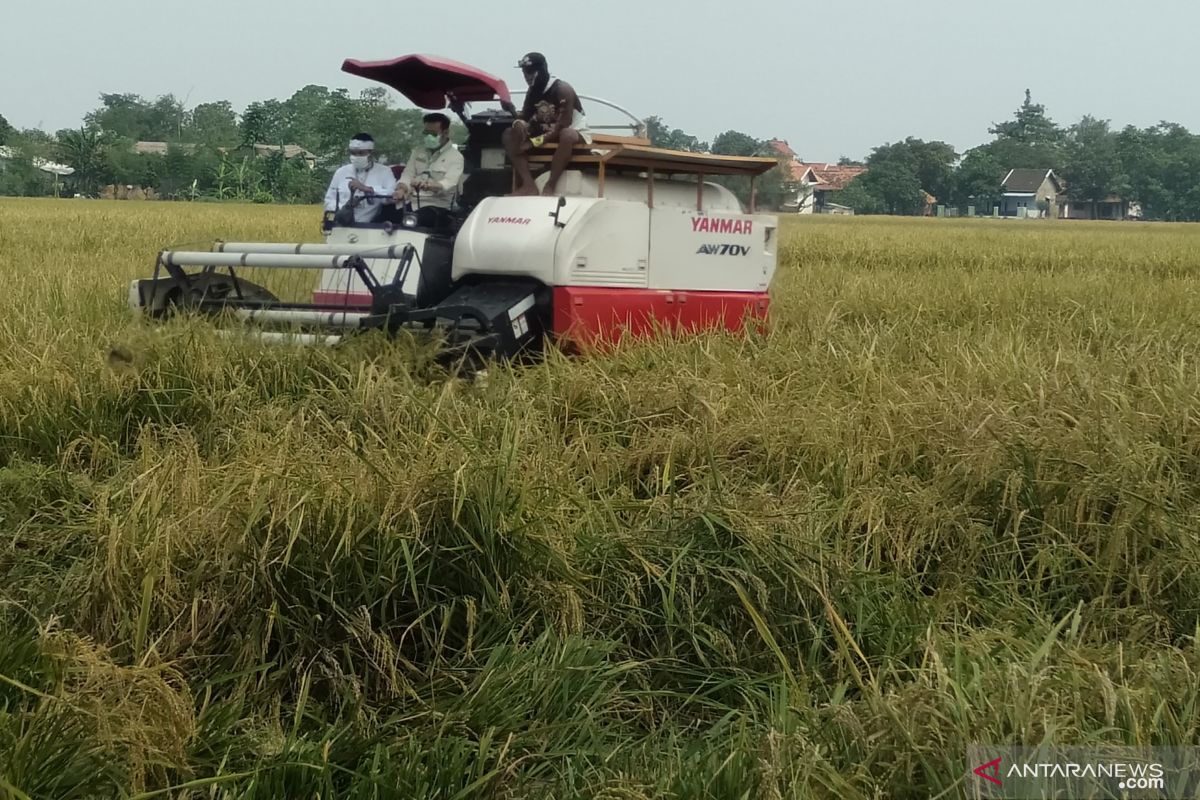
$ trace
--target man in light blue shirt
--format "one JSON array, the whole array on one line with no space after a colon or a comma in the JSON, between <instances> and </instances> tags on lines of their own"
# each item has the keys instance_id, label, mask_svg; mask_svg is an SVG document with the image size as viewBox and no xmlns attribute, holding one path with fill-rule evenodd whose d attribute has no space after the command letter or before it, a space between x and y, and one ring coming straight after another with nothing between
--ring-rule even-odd
<instances>
[{"instance_id":1,"label":"man in light blue shirt","mask_svg":"<svg viewBox=\"0 0 1200 800\"><path fill-rule=\"evenodd\" d=\"M423 118L424 130L421 144L415 147L395 188L394 197L397 202L408 201L418 213L422 225L433 225L444 217L457 193L458 185L464 171L464 157L450 140L450 120L445 114L431 113Z\"/></svg>"}]
</instances>

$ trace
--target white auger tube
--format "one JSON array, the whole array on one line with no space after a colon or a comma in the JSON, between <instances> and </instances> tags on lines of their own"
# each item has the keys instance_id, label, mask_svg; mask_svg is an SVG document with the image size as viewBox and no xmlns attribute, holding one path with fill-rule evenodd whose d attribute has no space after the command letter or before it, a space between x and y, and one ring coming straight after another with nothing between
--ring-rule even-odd
<instances>
[{"instance_id":1,"label":"white auger tube","mask_svg":"<svg viewBox=\"0 0 1200 800\"><path fill-rule=\"evenodd\" d=\"M337 328L357 328L369 314L353 311L317 311L286 309L235 309L234 313L243 320L268 322L281 324L314 325Z\"/></svg>"},{"instance_id":2,"label":"white auger tube","mask_svg":"<svg viewBox=\"0 0 1200 800\"><path fill-rule=\"evenodd\" d=\"M298 255L358 255L366 257L384 259L400 259L407 244L403 243L390 245L341 243L327 244L301 243L272 243L231 242L215 244L214 252L223 253L293 254Z\"/></svg>"},{"instance_id":3,"label":"white auger tube","mask_svg":"<svg viewBox=\"0 0 1200 800\"><path fill-rule=\"evenodd\" d=\"M241 331L217 329L216 334L223 338L235 339L244 338L271 345L285 345L312 346L316 345L333 346L339 343L343 338L339 335L328 335L282 332L258 331Z\"/></svg>"},{"instance_id":4,"label":"white auger tube","mask_svg":"<svg viewBox=\"0 0 1200 800\"><path fill-rule=\"evenodd\" d=\"M354 255L292 255L268 253L219 253L199 251L163 251L159 257L161 264L173 266L250 267L263 267L313 269L346 269Z\"/></svg>"}]
</instances>

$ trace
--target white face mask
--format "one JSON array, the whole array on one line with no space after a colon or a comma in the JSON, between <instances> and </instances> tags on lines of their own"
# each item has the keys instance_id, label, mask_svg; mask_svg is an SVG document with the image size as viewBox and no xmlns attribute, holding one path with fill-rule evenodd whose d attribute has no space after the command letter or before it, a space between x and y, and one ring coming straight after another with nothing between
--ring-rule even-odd
<instances>
[{"instance_id":1,"label":"white face mask","mask_svg":"<svg viewBox=\"0 0 1200 800\"><path fill-rule=\"evenodd\" d=\"M356 169L363 170L367 168L369 163L369 156L356 156L352 155L350 158L350 164Z\"/></svg>"}]
</instances>

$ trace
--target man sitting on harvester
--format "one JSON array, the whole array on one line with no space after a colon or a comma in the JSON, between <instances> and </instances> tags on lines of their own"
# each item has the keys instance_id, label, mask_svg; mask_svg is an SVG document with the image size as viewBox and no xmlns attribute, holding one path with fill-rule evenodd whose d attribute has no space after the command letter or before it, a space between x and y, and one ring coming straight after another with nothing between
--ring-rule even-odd
<instances>
[{"instance_id":1,"label":"man sitting on harvester","mask_svg":"<svg viewBox=\"0 0 1200 800\"><path fill-rule=\"evenodd\" d=\"M326 193L324 207L327 212L338 212L346 209L348 204L352 204L353 218L356 223L369 223L375 221L381 210L381 201L391 197L397 184L390 168L375 161L375 141L369 133L357 133L348 145L350 163L341 167L334 174Z\"/></svg>"},{"instance_id":2,"label":"man sitting on harvester","mask_svg":"<svg viewBox=\"0 0 1200 800\"><path fill-rule=\"evenodd\" d=\"M464 170L464 157L450 141L450 120L445 114L431 113L423 117L424 129L422 143L413 150L395 189L394 198L398 203L408 200L416 212L419 226L437 227L445 223L461 177Z\"/></svg>"},{"instance_id":3,"label":"man sitting on harvester","mask_svg":"<svg viewBox=\"0 0 1200 800\"><path fill-rule=\"evenodd\" d=\"M528 162L527 152L548 143L556 143L556 150L551 162L550 176L543 192L547 197L556 194L558 181L571 158L573 149L581 143L591 145L592 138L580 100L572 86L550 74L545 57L540 53L532 52L525 55L518 64L529 88L522 110L518 113L512 127L504 132L503 139L509 158L513 165L517 182L514 195L534 195L538 193Z\"/></svg>"}]
</instances>

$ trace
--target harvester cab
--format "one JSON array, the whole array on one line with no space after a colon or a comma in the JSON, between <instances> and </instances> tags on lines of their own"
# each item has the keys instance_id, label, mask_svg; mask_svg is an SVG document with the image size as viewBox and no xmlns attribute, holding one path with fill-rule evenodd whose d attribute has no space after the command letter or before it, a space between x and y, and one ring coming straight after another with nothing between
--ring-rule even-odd
<instances>
[{"instance_id":1,"label":"harvester cab","mask_svg":"<svg viewBox=\"0 0 1200 800\"><path fill-rule=\"evenodd\" d=\"M344 61L343 71L388 85L425 110L451 109L465 125L464 173L451 209L432 226L422 225L420 216L384 200L376 221L356 224L351 216L326 215L321 243L221 242L208 251L162 251L153 276L130 284L130 307L154 319L181 310L229 313L256 326L266 340L336 343L352 331L418 329L443 333L448 353L511 356L541 347L548 338L571 347L611 341L626 333L645 334L661 326L689 330L717 327L738 330L766 318L776 261L777 220L773 215L755 213L754 179L778 165L774 158L745 158L667 150L651 146L635 116L631 125L592 128L632 128L629 135L595 134L593 142L574 151L556 197L512 196L513 172L501 139L514 120L512 97L504 81L463 63L425 55L411 55L387 61ZM746 176L751 186L749 209L726 187L705 179L717 175ZM529 155L533 170L549 166L555 145L545 145ZM468 104L496 102L501 108L468 113Z\"/></svg>"}]
</instances>

